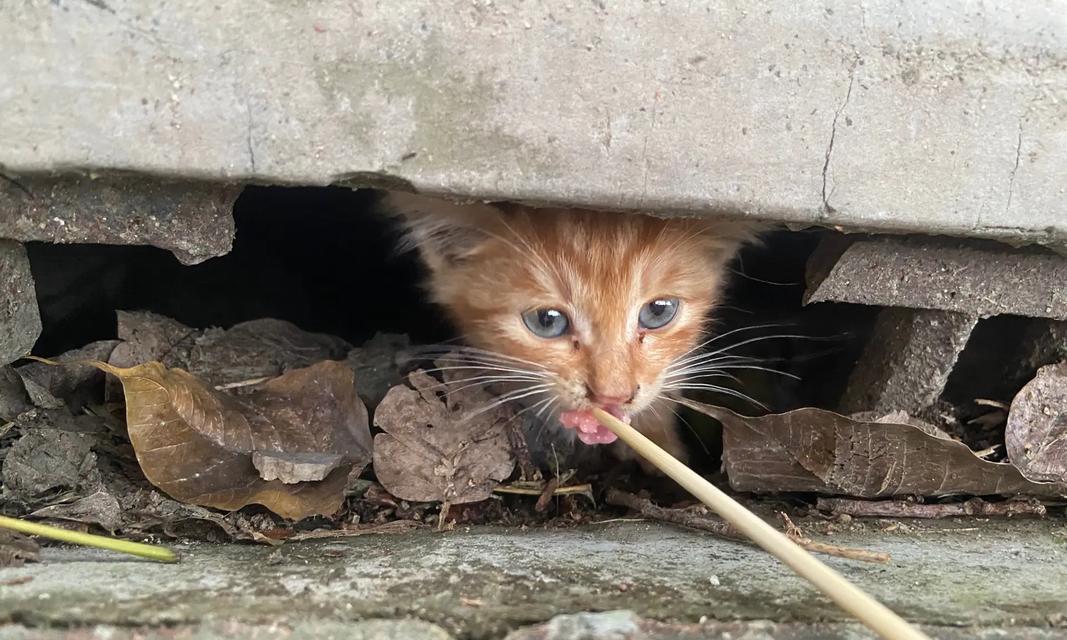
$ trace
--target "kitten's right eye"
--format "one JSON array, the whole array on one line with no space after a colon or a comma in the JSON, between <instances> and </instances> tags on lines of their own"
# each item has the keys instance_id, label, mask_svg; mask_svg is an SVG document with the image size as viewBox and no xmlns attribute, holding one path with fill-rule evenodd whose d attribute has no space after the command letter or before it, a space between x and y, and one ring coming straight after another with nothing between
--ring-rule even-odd
<instances>
[{"instance_id":1,"label":"kitten's right eye","mask_svg":"<svg viewBox=\"0 0 1067 640\"><path fill-rule=\"evenodd\" d=\"M556 309L533 309L522 314L522 318L527 328L536 335L543 338L557 338L567 333L569 326L569 320L563 312Z\"/></svg>"}]
</instances>

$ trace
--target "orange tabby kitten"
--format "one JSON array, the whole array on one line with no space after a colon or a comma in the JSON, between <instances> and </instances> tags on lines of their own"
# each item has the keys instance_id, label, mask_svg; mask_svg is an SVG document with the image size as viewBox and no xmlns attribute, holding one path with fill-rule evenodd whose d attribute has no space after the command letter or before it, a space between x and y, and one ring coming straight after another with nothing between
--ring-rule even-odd
<instances>
[{"instance_id":1,"label":"orange tabby kitten","mask_svg":"<svg viewBox=\"0 0 1067 640\"><path fill-rule=\"evenodd\" d=\"M708 314L717 302L727 263L750 234L746 226L722 221L644 216L571 209L536 209L514 204L460 204L404 193L388 194L386 205L404 217L410 240L429 268L432 297L445 309L472 349L465 363L483 368L489 373L468 378L476 382L506 383L512 389L502 397L520 400L533 409L551 412L585 444L607 444L616 436L598 424L588 409L597 405L622 418L677 457L686 457L667 392L679 390L692 366ZM618 447L620 457L629 458L626 448Z\"/></svg>"}]
</instances>

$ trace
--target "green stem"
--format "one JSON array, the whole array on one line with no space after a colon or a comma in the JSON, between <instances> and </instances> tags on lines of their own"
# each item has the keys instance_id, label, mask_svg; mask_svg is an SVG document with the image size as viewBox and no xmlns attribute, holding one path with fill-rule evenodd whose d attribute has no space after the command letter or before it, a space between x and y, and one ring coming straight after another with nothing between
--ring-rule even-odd
<instances>
[{"instance_id":1,"label":"green stem","mask_svg":"<svg viewBox=\"0 0 1067 640\"><path fill-rule=\"evenodd\" d=\"M145 544L96 535L72 531L52 526L17 519L5 516L0 516L0 527L13 530L30 535L35 535L68 543L111 550L157 561L170 563L178 560L174 552L165 547Z\"/></svg>"}]
</instances>

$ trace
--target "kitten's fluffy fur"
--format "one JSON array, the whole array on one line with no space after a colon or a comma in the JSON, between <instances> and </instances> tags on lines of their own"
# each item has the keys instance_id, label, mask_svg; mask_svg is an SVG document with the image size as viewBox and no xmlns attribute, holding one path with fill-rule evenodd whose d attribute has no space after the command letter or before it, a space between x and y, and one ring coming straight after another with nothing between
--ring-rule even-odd
<instances>
[{"instance_id":1,"label":"kitten's fluffy fur","mask_svg":"<svg viewBox=\"0 0 1067 640\"><path fill-rule=\"evenodd\" d=\"M656 217L571 209L531 208L518 205L459 204L405 193L389 193L385 204L406 221L410 243L419 251L430 271L429 288L435 301L442 305L469 345L538 364L549 370L554 410L586 410L597 396L634 396L620 408L633 418L633 425L676 456L685 456L669 402L661 397L667 368L699 344L707 317L718 300L727 262L752 233L748 226L716 220ZM534 335L522 322L521 314L536 307L562 309L571 319L572 332L559 338L545 339ZM674 297L682 301L676 317L664 328L643 331L637 322L640 307L658 297Z\"/></svg>"}]
</instances>

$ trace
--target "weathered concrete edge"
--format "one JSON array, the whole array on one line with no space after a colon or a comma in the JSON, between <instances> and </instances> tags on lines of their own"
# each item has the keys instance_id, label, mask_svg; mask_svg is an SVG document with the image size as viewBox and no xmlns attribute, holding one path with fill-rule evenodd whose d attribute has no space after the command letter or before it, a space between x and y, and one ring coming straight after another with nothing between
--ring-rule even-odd
<instances>
[{"instance_id":1,"label":"weathered concrete edge","mask_svg":"<svg viewBox=\"0 0 1067 640\"><path fill-rule=\"evenodd\" d=\"M888 220L882 216L791 208L770 203L755 209L724 200L695 200L691 198L649 198L636 206L620 206L617 197L608 193L592 193L564 199L550 189L530 189L510 191L477 188L461 191L437 185L416 185L410 176L374 169L344 173L331 176L309 175L300 180L291 176L265 174L245 175L221 179L213 172L193 171L157 172L118 167L63 167L61 172L43 167L28 167L21 169L0 166L0 180L18 186L27 181L48 180L57 182L82 180L88 175L94 179L117 178L132 182L141 178L147 182L186 183L192 189L240 189L246 186L321 187L331 186L412 191L459 201L515 201L536 207L562 205L622 212L640 212L672 216L721 217L748 220L770 228L781 226L793 230L824 228L851 234L929 235L992 240L1013 246L1042 245L1067 256L1067 223L1061 228L1038 228L991 226L973 226L934 222L919 225L907 220ZM42 238L10 235L2 236L21 241L38 240ZM171 248L155 241L129 243Z\"/></svg>"},{"instance_id":2,"label":"weathered concrete edge","mask_svg":"<svg viewBox=\"0 0 1067 640\"><path fill-rule=\"evenodd\" d=\"M252 625L236 623L167 627L119 627L110 625L61 629L42 629L17 623L0 626L0 640L172 640L176 638L195 638L201 640L236 637L266 640L289 640L339 638L358 640L378 640L409 638L449 640L455 637L436 625L406 618L395 620L381 619L341 622L306 621L290 625ZM676 640L680 638L749 638L753 640L851 640L873 636L858 624L830 623L824 624L778 623L767 621L721 622L671 624L635 618L632 626L612 626L608 617L628 618L629 612L592 612L585 614L571 614L555 617L543 624L521 627L506 636L506 640L561 640L580 637L628 637L623 635L579 636L580 632L601 629L607 633L636 630L645 640ZM990 640L1010 637L1019 640L1051 640L1065 637L1065 631L1041 627L951 627L924 625L919 628L932 638L943 640ZM579 615L587 617L594 627L574 620Z\"/></svg>"},{"instance_id":3,"label":"weathered concrete edge","mask_svg":"<svg viewBox=\"0 0 1067 640\"><path fill-rule=\"evenodd\" d=\"M83 173L15 176L5 175L0 182L0 237L22 242L37 241L64 244L150 245L171 251L183 264L194 264L226 254L231 250L235 231L232 208L244 187L231 182L182 180L167 176L151 176L124 172L111 174Z\"/></svg>"}]
</instances>

